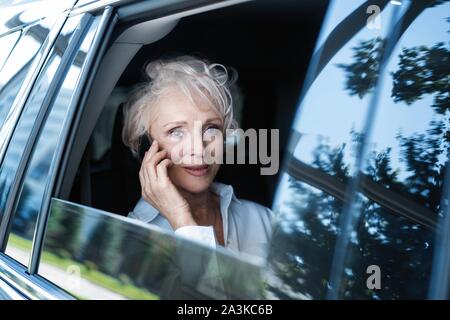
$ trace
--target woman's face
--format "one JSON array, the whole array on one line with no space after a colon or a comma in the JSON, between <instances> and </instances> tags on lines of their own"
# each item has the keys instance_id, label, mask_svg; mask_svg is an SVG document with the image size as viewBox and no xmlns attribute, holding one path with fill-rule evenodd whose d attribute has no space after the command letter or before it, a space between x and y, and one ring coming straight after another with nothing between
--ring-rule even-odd
<instances>
[{"instance_id":1,"label":"woman's face","mask_svg":"<svg viewBox=\"0 0 450 320\"><path fill-rule=\"evenodd\" d=\"M219 169L223 152L223 122L221 118L213 108L205 102L197 104L192 104L188 97L179 90L174 88L169 90L156 101L152 106L150 117L150 134L152 138L158 141L161 150L166 150L174 165L168 168L169 177L175 186L191 193L199 193L208 189Z\"/></svg>"}]
</instances>

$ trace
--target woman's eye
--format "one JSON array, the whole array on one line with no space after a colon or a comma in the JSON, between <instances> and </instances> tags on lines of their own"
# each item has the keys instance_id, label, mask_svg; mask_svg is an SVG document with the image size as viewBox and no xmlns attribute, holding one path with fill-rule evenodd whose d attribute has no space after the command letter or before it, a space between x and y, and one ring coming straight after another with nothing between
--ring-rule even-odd
<instances>
[{"instance_id":1,"label":"woman's eye","mask_svg":"<svg viewBox=\"0 0 450 320\"><path fill-rule=\"evenodd\" d=\"M218 134L220 131L221 130L217 127L213 126L206 128L204 132L205 134L214 135Z\"/></svg>"},{"instance_id":2,"label":"woman's eye","mask_svg":"<svg viewBox=\"0 0 450 320\"><path fill-rule=\"evenodd\" d=\"M183 135L183 133L181 129L177 128L170 130L169 133L170 136L176 138L181 138Z\"/></svg>"}]
</instances>

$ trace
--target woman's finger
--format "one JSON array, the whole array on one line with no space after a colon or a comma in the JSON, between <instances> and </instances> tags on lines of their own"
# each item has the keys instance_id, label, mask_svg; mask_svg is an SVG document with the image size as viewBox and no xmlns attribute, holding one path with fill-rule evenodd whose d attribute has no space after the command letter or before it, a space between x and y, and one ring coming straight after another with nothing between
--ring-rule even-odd
<instances>
[{"instance_id":1,"label":"woman's finger","mask_svg":"<svg viewBox=\"0 0 450 320\"><path fill-rule=\"evenodd\" d=\"M139 177L142 189L144 187L146 180L146 174L145 170L146 170L145 162L143 161L141 164L141 166L139 172ZM144 156L144 159L147 154L147 152Z\"/></svg>"},{"instance_id":2,"label":"woman's finger","mask_svg":"<svg viewBox=\"0 0 450 320\"><path fill-rule=\"evenodd\" d=\"M141 194L145 200L151 204L153 206L155 206L155 201L154 203L155 195L153 191L154 185L152 185L152 180L149 177L149 173L144 169L139 172L139 177L141 184ZM153 181L154 184L156 182L154 181Z\"/></svg>"},{"instance_id":3,"label":"woman's finger","mask_svg":"<svg viewBox=\"0 0 450 320\"><path fill-rule=\"evenodd\" d=\"M157 173L156 168L161 161L166 157L167 153L167 151L166 150L162 150L153 155L149 161L148 162L148 167L152 168L150 170L151 175L152 174L154 174L154 177L157 178Z\"/></svg>"},{"instance_id":4,"label":"woman's finger","mask_svg":"<svg viewBox=\"0 0 450 320\"><path fill-rule=\"evenodd\" d=\"M155 169L153 168L149 168L149 165L152 158L157 152L158 150L158 144L156 140L154 140L151 145L151 146L147 152L145 154L143 159L142 164L148 171L151 175L156 175Z\"/></svg>"},{"instance_id":5,"label":"woman's finger","mask_svg":"<svg viewBox=\"0 0 450 320\"><path fill-rule=\"evenodd\" d=\"M141 190L144 185L145 180L144 177L143 169L142 166L139 172L139 179L141 187Z\"/></svg>"},{"instance_id":6,"label":"woman's finger","mask_svg":"<svg viewBox=\"0 0 450 320\"><path fill-rule=\"evenodd\" d=\"M164 159L164 160L160 162L157 166L157 170L158 180L162 182L164 182L164 180L168 179L167 169L171 164L172 166L172 161L169 159Z\"/></svg>"},{"instance_id":7,"label":"woman's finger","mask_svg":"<svg viewBox=\"0 0 450 320\"><path fill-rule=\"evenodd\" d=\"M139 182L140 180L141 190L142 196L145 196L147 192L147 184L148 182L146 174L144 168L144 166L141 166L141 168L139 172Z\"/></svg>"},{"instance_id":8,"label":"woman's finger","mask_svg":"<svg viewBox=\"0 0 450 320\"><path fill-rule=\"evenodd\" d=\"M144 156L143 160L141 164L141 168L140 171L142 171L143 177L145 177L146 181L148 179L150 175L148 171L149 167L148 162L149 151L147 151Z\"/></svg>"},{"instance_id":9,"label":"woman's finger","mask_svg":"<svg viewBox=\"0 0 450 320\"><path fill-rule=\"evenodd\" d=\"M152 169L148 163L148 160L147 162L143 161L141 167L142 177L143 181L141 184L142 188L144 188L147 190L151 190L152 186L152 180L154 180L156 179L151 177L155 175L151 173L151 171ZM148 151L144 157L149 155L147 154L149 153Z\"/></svg>"},{"instance_id":10,"label":"woman's finger","mask_svg":"<svg viewBox=\"0 0 450 320\"><path fill-rule=\"evenodd\" d=\"M151 144L149 149L148 149L146 153L147 159L151 158L158 150L158 142L155 140L153 140ZM146 158L144 155L144 159Z\"/></svg>"}]
</instances>

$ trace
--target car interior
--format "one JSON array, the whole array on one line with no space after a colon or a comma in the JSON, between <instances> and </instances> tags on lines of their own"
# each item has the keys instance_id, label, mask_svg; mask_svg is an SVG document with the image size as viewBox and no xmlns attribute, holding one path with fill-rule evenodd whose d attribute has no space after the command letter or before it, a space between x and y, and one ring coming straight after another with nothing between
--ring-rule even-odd
<instances>
[{"instance_id":1,"label":"car interior","mask_svg":"<svg viewBox=\"0 0 450 320\"><path fill-rule=\"evenodd\" d=\"M235 69L238 74L237 85L239 89L237 102L239 126L243 129L252 128L279 129L280 161L281 166L305 75L327 6L327 1L290 1L281 1L275 6L269 1L252 1L221 8L219 5L185 11L160 18L119 23L114 32L112 40L98 69L82 113L72 147L69 151L69 159L60 192L60 198L126 216L133 209L141 194L138 173L140 164L122 142L121 133L123 122L123 104L134 87L145 79L143 70L146 63L155 59L187 54L207 59ZM232 165L222 165L216 180L232 185L238 198L249 199L271 208L279 175L260 175L260 164Z\"/></svg>"}]
</instances>

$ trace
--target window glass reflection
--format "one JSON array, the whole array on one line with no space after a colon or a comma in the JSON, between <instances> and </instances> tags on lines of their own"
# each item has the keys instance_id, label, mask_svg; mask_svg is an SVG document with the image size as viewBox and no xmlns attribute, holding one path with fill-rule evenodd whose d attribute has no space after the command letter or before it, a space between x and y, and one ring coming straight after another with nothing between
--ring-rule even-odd
<instances>
[{"instance_id":1,"label":"window glass reflection","mask_svg":"<svg viewBox=\"0 0 450 320\"><path fill-rule=\"evenodd\" d=\"M11 29L26 25L35 22L44 17L49 17L52 15L56 15L69 8L77 1L75 0L35 0L13 1L8 0L4 1L0 1L0 34L7 32ZM50 27L52 26L47 24L46 27Z\"/></svg>"},{"instance_id":2,"label":"window glass reflection","mask_svg":"<svg viewBox=\"0 0 450 320\"><path fill-rule=\"evenodd\" d=\"M21 32L22 31L16 31L16 32L0 37L0 46L2 49L0 52L0 73L6 60L11 52L13 48L20 36Z\"/></svg>"},{"instance_id":3,"label":"window glass reflection","mask_svg":"<svg viewBox=\"0 0 450 320\"><path fill-rule=\"evenodd\" d=\"M0 127L2 126L10 110L23 82L24 81L32 63L49 33L49 29L44 27L43 23L29 28L25 30L23 35L11 53L8 60L4 65L0 73ZM53 23L55 21L51 19Z\"/></svg>"},{"instance_id":4,"label":"window glass reflection","mask_svg":"<svg viewBox=\"0 0 450 320\"><path fill-rule=\"evenodd\" d=\"M24 31L23 35L12 51L9 61L6 62L0 74L0 129L3 124L10 110L22 84L28 73L32 62L42 45L50 30L44 28L39 24ZM27 138L27 135L22 135L17 144L11 144L12 151L8 152L0 169L0 218L2 217L9 190L11 184ZM33 122L33 117L28 122Z\"/></svg>"},{"instance_id":5,"label":"window glass reflection","mask_svg":"<svg viewBox=\"0 0 450 320\"><path fill-rule=\"evenodd\" d=\"M161 231L162 229L130 219L123 218L92 208L52 198L47 230L38 273L80 299L240 299L258 299L262 297L263 286L260 271L262 266L252 260L237 256L229 251L221 248L215 249ZM75 276L68 280L67 272Z\"/></svg>"},{"instance_id":6,"label":"window glass reflection","mask_svg":"<svg viewBox=\"0 0 450 320\"><path fill-rule=\"evenodd\" d=\"M357 239L351 244L346 269L353 271L345 273L341 295L345 298L422 299L426 298L431 269L435 225L437 217L442 214L441 201L445 167L450 155L450 84L449 80L450 68L450 21L448 17L450 10L450 1L432 1L420 3L413 2L408 11L416 16L414 20L405 22L401 36L388 62L372 134L369 140L370 151L364 166L362 192L359 196L361 217L356 229ZM365 283L365 270L370 265L379 265L382 278L380 290L369 290ZM355 55L364 54L364 48L354 48ZM365 196L377 192L371 199ZM352 76L352 72L347 72L347 78ZM358 279L362 274L364 279Z\"/></svg>"},{"instance_id":7,"label":"window glass reflection","mask_svg":"<svg viewBox=\"0 0 450 320\"><path fill-rule=\"evenodd\" d=\"M19 5L35 3L43 0L3 0L0 4L0 8L4 9L7 7L17 6Z\"/></svg>"},{"instance_id":8,"label":"window glass reflection","mask_svg":"<svg viewBox=\"0 0 450 320\"><path fill-rule=\"evenodd\" d=\"M330 287L329 279L337 235L339 231L339 219L344 206L349 180L356 175L356 149L364 131L365 120L380 66L383 51L384 41L390 33L388 22L393 16L396 7L389 3L380 8L384 22L374 29L366 23L369 16L365 9L357 11L354 3L330 3L330 9L323 30L329 33L321 36L315 54L317 64L310 68L305 86L306 92L299 107L290 143L293 147L277 192L274 208L278 216L278 223L274 234L269 269L269 293L271 297L287 298L324 299ZM364 56L355 55L355 47L364 50ZM355 70L356 76L349 79L346 73L350 70Z\"/></svg>"},{"instance_id":9,"label":"window glass reflection","mask_svg":"<svg viewBox=\"0 0 450 320\"><path fill-rule=\"evenodd\" d=\"M27 3L19 3L13 4L12 1L8 1L4 4L3 0L0 4L0 34L3 33L8 32L10 29L25 25L25 21L22 21L20 18L21 13L30 8L37 6L38 0L34 1L30 1Z\"/></svg>"},{"instance_id":10,"label":"window glass reflection","mask_svg":"<svg viewBox=\"0 0 450 320\"><path fill-rule=\"evenodd\" d=\"M37 215L39 211L41 194L45 184L46 171L48 171L56 143L73 90L68 89L63 86L58 95L53 106L48 113L46 124L41 132L37 142L38 147L34 149L25 177L25 181L20 192L22 199L27 199L18 203L15 210L17 214L13 216L11 231L5 252L23 264L27 264ZM37 117L43 115L42 105L49 91L50 86L61 64L62 57L73 36L77 24L69 23L64 28L50 54L43 71L39 77L24 110L14 134L1 169L0 182L13 180L32 131L38 129L34 127ZM3 194L2 209L5 206L9 190L5 190ZM74 17L73 19L79 22L80 17Z\"/></svg>"}]
</instances>

